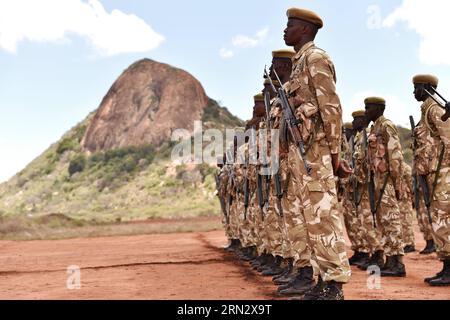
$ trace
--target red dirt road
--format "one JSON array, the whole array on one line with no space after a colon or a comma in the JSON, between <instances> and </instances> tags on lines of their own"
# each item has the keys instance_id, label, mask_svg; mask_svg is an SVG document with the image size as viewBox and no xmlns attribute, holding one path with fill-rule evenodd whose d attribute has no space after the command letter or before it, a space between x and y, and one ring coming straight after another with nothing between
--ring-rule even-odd
<instances>
[{"instance_id":1,"label":"red dirt road","mask_svg":"<svg viewBox=\"0 0 450 320\"><path fill-rule=\"evenodd\" d=\"M22 242L0 241L0 299L216 299L280 299L274 293L276 288L268 278L264 278L250 270L247 263L239 262L221 249L226 243L222 230L213 232L95 238L47 241L34 241ZM440 270L441 265L434 256L421 256L416 252L405 257L408 277L403 279L381 279L381 290L367 290L367 277L365 273L355 269L350 284L345 286L346 299L450 299L450 288L431 288L423 283L424 276L429 276ZM72 265L80 267L81 289L67 289L67 268ZM423 241L418 241L418 249L423 247Z\"/></svg>"}]
</instances>

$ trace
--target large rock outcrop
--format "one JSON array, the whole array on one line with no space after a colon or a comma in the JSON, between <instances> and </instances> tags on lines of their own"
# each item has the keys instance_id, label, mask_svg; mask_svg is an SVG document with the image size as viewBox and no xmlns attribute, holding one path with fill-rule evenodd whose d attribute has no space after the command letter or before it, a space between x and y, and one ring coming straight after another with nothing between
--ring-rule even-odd
<instances>
[{"instance_id":1,"label":"large rock outcrop","mask_svg":"<svg viewBox=\"0 0 450 320\"><path fill-rule=\"evenodd\" d=\"M156 62L148 59L144 59L132 64L114 83L104 98L93 119L89 125L81 142L83 149L92 152L102 151L130 146L150 145L158 145L170 139L172 130L179 128L193 130L194 120L201 120L204 108L208 105L208 99L202 86L193 76L186 72L168 65Z\"/></svg>"}]
</instances>

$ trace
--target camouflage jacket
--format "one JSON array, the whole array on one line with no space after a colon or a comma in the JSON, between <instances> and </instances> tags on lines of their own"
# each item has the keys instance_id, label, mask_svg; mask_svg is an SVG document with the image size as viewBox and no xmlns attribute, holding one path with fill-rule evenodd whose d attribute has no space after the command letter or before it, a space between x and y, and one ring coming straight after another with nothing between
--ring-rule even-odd
<instances>
[{"instance_id":1,"label":"camouflage jacket","mask_svg":"<svg viewBox=\"0 0 450 320\"><path fill-rule=\"evenodd\" d=\"M331 154L339 154L341 146L342 124L342 110L340 100L336 92L336 74L334 65L328 55L322 50L315 46L314 42L308 42L293 58L293 69L290 80L288 93L290 105L295 109L295 116L303 122L299 126L305 146L307 147L316 142L326 139L331 152Z\"/></svg>"},{"instance_id":2,"label":"camouflage jacket","mask_svg":"<svg viewBox=\"0 0 450 320\"><path fill-rule=\"evenodd\" d=\"M368 139L369 145L369 149L368 147L371 168L375 174L376 177L385 177L386 174L389 174L396 190L401 191L403 187L402 185L403 165L404 160L402 148L399 137L398 130L394 124L383 116L379 117L373 125Z\"/></svg>"},{"instance_id":3,"label":"camouflage jacket","mask_svg":"<svg viewBox=\"0 0 450 320\"><path fill-rule=\"evenodd\" d=\"M445 149L442 166L450 166L450 121L444 122L440 119L445 112L435 101L429 98L421 105L422 117L418 126L415 130L417 145L415 156L416 169L418 173L424 175L437 171L438 159L443 146Z\"/></svg>"},{"instance_id":4,"label":"camouflage jacket","mask_svg":"<svg viewBox=\"0 0 450 320\"><path fill-rule=\"evenodd\" d=\"M364 140L364 135L362 131L355 135L355 148L354 152L355 162L354 174L359 184L366 185L368 177L367 175L368 171L367 164L367 149L364 148L365 143ZM370 133L370 129L366 128L367 137Z\"/></svg>"}]
</instances>

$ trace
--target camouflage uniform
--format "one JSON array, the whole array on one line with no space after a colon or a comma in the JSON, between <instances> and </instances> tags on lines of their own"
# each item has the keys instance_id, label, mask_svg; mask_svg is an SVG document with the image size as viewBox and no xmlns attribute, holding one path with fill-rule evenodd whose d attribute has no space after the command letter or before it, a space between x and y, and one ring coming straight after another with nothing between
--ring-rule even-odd
<instances>
[{"instance_id":1,"label":"camouflage uniform","mask_svg":"<svg viewBox=\"0 0 450 320\"><path fill-rule=\"evenodd\" d=\"M414 246L415 242L413 224L414 219L412 203L413 203L412 178L412 169L407 163L403 163L403 174L402 176L403 180L404 192L403 199L399 203L399 207L401 215L402 226L403 240L405 246L409 245Z\"/></svg>"},{"instance_id":2,"label":"camouflage uniform","mask_svg":"<svg viewBox=\"0 0 450 320\"><path fill-rule=\"evenodd\" d=\"M311 262L316 272L320 274L324 281L348 282L351 272L346 252L342 221L337 208L338 203L335 178L333 172L331 154L340 154L340 149L342 126L342 111L339 99L335 90L335 70L332 62L325 52L315 46L313 42L309 42L293 57L293 69L289 86L289 100L291 105L295 110L296 118L303 121L299 126L307 150L306 157L312 168L312 173L309 177L304 169L302 159L296 144L291 141L289 148L289 167L295 195L294 201L300 210L301 223L298 227L300 233L307 234L307 238L313 254Z\"/></svg>"},{"instance_id":3,"label":"camouflage uniform","mask_svg":"<svg viewBox=\"0 0 450 320\"><path fill-rule=\"evenodd\" d=\"M343 216L347 234L351 243L351 249L356 252L364 252L364 250L367 246L365 243L364 235L362 232L362 222L357 213L354 196L353 187L353 179L349 178L339 179L339 190L343 212ZM342 157L349 162L351 162L353 156L353 152L343 133L342 146Z\"/></svg>"},{"instance_id":4,"label":"camouflage uniform","mask_svg":"<svg viewBox=\"0 0 450 320\"><path fill-rule=\"evenodd\" d=\"M377 213L377 224L382 235L382 243L386 256L391 256L404 255L404 249L401 216L400 211L396 197L395 190L402 192L403 190L402 168L403 162L403 155L397 128L391 121L381 116L373 124L369 138L369 154L371 169L374 173L376 199L379 201L383 185L387 181L385 189Z\"/></svg>"},{"instance_id":5,"label":"camouflage uniform","mask_svg":"<svg viewBox=\"0 0 450 320\"><path fill-rule=\"evenodd\" d=\"M227 165L224 165L220 172L219 176L220 178L220 188L219 197L221 197L222 198L225 205L225 210L228 215L228 203L227 205L228 197L228 182L229 176L228 169L229 169ZM233 235L231 229L228 219L223 214L222 222L224 226L225 232L226 235L229 240L233 239Z\"/></svg>"},{"instance_id":6,"label":"camouflage uniform","mask_svg":"<svg viewBox=\"0 0 450 320\"><path fill-rule=\"evenodd\" d=\"M364 136L362 131L356 134L355 139L355 154L354 152L355 161L354 178L358 181L357 189L358 205L357 210L357 214L361 222L361 231L364 235L365 242L364 240L365 247L361 248L362 252L373 254L377 251L383 250L381 243L381 235L378 229L374 227L373 217L371 212L368 191L367 155L366 149L364 147ZM369 129L365 129L368 136L370 132Z\"/></svg>"},{"instance_id":7,"label":"camouflage uniform","mask_svg":"<svg viewBox=\"0 0 450 320\"><path fill-rule=\"evenodd\" d=\"M238 223L239 238L244 248L251 246L250 237L249 222L248 218L245 220L245 212L244 199L245 195L244 190L244 184L245 176L248 172L244 167L246 152L247 154L248 144L243 144L238 150L238 154L241 158L239 162L236 165L236 173L238 189L240 191L238 204L237 205L237 216L239 224Z\"/></svg>"},{"instance_id":8,"label":"camouflage uniform","mask_svg":"<svg viewBox=\"0 0 450 320\"><path fill-rule=\"evenodd\" d=\"M278 205L274 206L277 214L282 238L282 257L286 259L293 258L296 266L310 266L310 250L306 242L307 234L300 232L306 228L297 229L297 226L305 223L300 216L300 210L299 203L295 203L294 190L294 186L290 178L288 163L288 148L285 137L281 137L285 132L285 127L281 104L279 98L273 100L271 112L272 127L279 130L280 135L279 154L279 174L284 197L281 200L281 205L283 212L283 217L280 216ZM288 84L284 84L285 90L288 88ZM274 181L271 187L275 190ZM272 201L277 201L276 196Z\"/></svg>"},{"instance_id":9,"label":"camouflage uniform","mask_svg":"<svg viewBox=\"0 0 450 320\"><path fill-rule=\"evenodd\" d=\"M438 257L442 260L450 259L450 174L450 127L449 122L442 122L441 118L445 112L429 97L423 104L421 108L422 114L421 122L416 130L416 134L418 146L415 156L416 170L419 175L426 175L430 191L434 190L431 203L431 212L433 223L432 225L437 252ZM442 163L439 172L437 172L438 162L441 150L444 150ZM438 174L437 184L434 186L436 171ZM428 143L431 139L432 144Z\"/></svg>"}]
</instances>

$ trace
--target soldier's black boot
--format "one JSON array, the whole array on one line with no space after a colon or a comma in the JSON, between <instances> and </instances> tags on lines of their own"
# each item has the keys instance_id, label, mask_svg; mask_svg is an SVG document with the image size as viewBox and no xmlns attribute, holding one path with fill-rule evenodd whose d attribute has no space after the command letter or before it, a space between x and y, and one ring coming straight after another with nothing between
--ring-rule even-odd
<instances>
[{"instance_id":1,"label":"soldier's black boot","mask_svg":"<svg viewBox=\"0 0 450 320\"><path fill-rule=\"evenodd\" d=\"M408 245L404 247L404 253L406 254L415 252L416 250L414 245Z\"/></svg>"},{"instance_id":2,"label":"soldier's black boot","mask_svg":"<svg viewBox=\"0 0 450 320\"><path fill-rule=\"evenodd\" d=\"M268 268L262 272L262 275L265 276L273 276L278 275L284 272L284 269L282 265L283 259L281 256L276 256L273 264L268 267L270 268Z\"/></svg>"},{"instance_id":3,"label":"soldier's black boot","mask_svg":"<svg viewBox=\"0 0 450 320\"><path fill-rule=\"evenodd\" d=\"M440 276L434 279L429 280L429 282L428 282L430 286L450 286L450 259L446 259L448 260L444 260L444 265L443 269L440 274Z\"/></svg>"},{"instance_id":4,"label":"soldier's black boot","mask_svg":"<svg viewBox=\"0 0 450 320\"><path fill-rule=\"evenodd\" d=\"M367 253L361 252L358 259L355 259L351 265L359 267L360 266L364 265L368 263L370 259L370 257L369 253Z\"/></svg>"},{"instance_id":5,"label":"soldier's black boot","mask_svg":"<svg viewBox=\"0 0 450 320\"><path fill-rule=\"evenodd\" d=\"M266 258L260 265L257 269L258 272L262 272L264 271L272 265L273 265L275 258L275 257L267 253Z\"/></svg>"},{"instance_id":6,"label":"soldier's black boot","mask_svg":"<svg viewBox=\"0 0 450 320\"><path fill-rule=\"evenodd\" d=\"M297 300L317 300L323 290L325 286L325 282L322 279L320 275L318 278L318 281L316 285L305 293L303 297Z\"/></svg>"},{"instance_id":7,"label":"soldier's black boot","mask_svg":"<svg viewBox=\"0 0 450 320\"><path fill-rule=\"evenodd\" d=\"M343 285L343 283L339 283L334 281L326 281L323 289L318 295L317 301L318 300L324 300L329 301L340 300L344 300Z\"/></svg>"},{"instance_id":8,"label":"soldier's black boot","mask_svg":"<svg viewBox=\"0 0 450 320\"><path fill-rule=\"evenodd\" d=\"M234 251L235 247L235 239L231 239L231 240L228 246L224 248L224 250L230 252Z\"/></svg>"},{"instance_id":9,"label":"soldier's black boot","mask_svg":"<svg viewBox=\"0 0 450 320\"><path fill-rule=\"evenodd\" d=\"M255 246L250 246L252 247L249 247L248 253L247 255L248 261L251 261L257 257L257 251Z\"/></svg>"},{"instance_id":10,"label":"soldier's black boot","mask_svg":"<svg viewBox=\"0 0 450 320\"><path fill-rule=\"evenodd\" d=\"M423 255L428 255L433 253L436 252L436 248L435 245L434 240L427 240L426 243L426 247L419 253Z\"/></svg>"},{"instance_id":11,"label":"soldier's black boot","mask_svg":"<svg viewBox=\"0 0 450 320\"><path fill-rule=\"evenodd\" d=\"M265 264L269 256L266 254L264 253L260 256L251 264L254 270L257 270L257 268Z\"/></svg>"},{"instance_id":12,"label":"soldier's black boot","mask_svg":"<svg viewBox=\"0 0 450 320\"><path fill-rule=\"evenodd\" d=\"M384 277L406 277L406 273L405 266L402 261L402 256L400 255L389 256L388 258L384 268L381 269L381 276Z\"/></svg>"},{"instance_id":13,"label":"soldier's black boot","mask_svg":"<svg viewBox=\"0 0 450 320\"><path fill-rule=\"evenodd\" d=\"M355 252L351 258L349 258L349 261L350 265L355 265L355 262L359 261L361 258L363 253L358 251L355 251Z\"/></svg>"},{"instance_id":14,"label":"soldier's black boot","mask_svg":"<svg viewBox=\"0 0 450 320\"><path fill-rule=\"evenodd\" d=\"M292 279L293 269L294 269L293 264L293 260L294 259L290 258L288 259L287 260L287 265L283 273L279 274L281 275L274 276L273 281L276 285L286 284L287 283ZM288 279L287 277L289 276L289 280L286 279Z\"/></svg>"},{"instance_id":15,"label":"soldier's black boot","mask_svg":"<svg viewBox=\"0 0 450 320\"><path fill-rule=\"evenodd\" d=\"M282 295L301 295L303 294L315 286L315 282L313 276L314 276L312 267L308 266L309 267L304 267L299 269L296 277L287 287L280 287L277 292Z\"/></svg>"},{"instance_id":16,"label":"soldier's black boot","mask_svg":"<svg viewBox=\"0 0 450 320\"><path fill-rule=\"evenodd\" d=\"M358 268L365 271L366 270L370 267L368 266L373 266L373 265L377 266L381 269L385 265L384 262L384 253L382 250L378 250L364 263L358 264Z\"/></svg>"},{"instance_id":17,"label":"soldier's black boot","mask_svg":"<svg viewBox=\"0 0 450 320\"><path fill-rule=\"evenodd\" d=\"M445 270L445 265L444 263L442 270L435 275L431 277L429 277L424 279L424 282L428 283L432 280L434 280L440 278L443 274Z\"/></svg>"}]
</instances>

